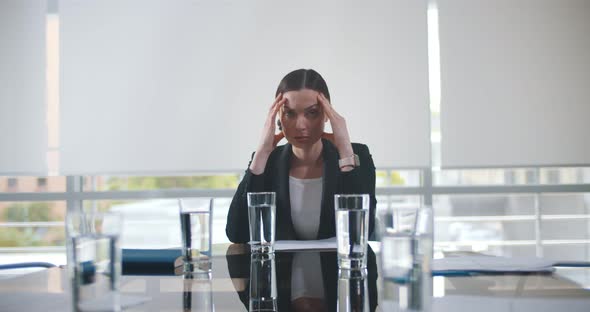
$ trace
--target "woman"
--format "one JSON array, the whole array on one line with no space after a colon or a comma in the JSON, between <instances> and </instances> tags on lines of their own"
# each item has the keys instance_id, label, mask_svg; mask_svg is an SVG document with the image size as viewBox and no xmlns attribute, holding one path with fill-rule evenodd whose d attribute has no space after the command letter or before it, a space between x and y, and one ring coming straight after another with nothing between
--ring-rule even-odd
<instances>
[{"instance_id":1,"label":"woman","mask_svg":"<svg viewBox=\"0 0 590 312\"><path fill-rule=\"evenodd\" d=\"M375 167L367 146L362 144L351 143L344 118L335 111L330 102L330 96L326 83L319 73L313 70L300 69L287 74L280 83L275 94L276 98L269 110L260 143L253 155L245 174L234 196L228 213L226 233L230 241L237 243L247 243L249 239L247 192L276 191L276 240L301 240L330 238L335 236L334 194L370 194L369 237L373 233L376 202L375 195ZM324 125L329 120L334 133L324 133ZM288 144L276 147L281 138L286 138ZM276 135L275 120L278 113L280 117L276 124L281 132Z\"/></svg>"}]
</instances>

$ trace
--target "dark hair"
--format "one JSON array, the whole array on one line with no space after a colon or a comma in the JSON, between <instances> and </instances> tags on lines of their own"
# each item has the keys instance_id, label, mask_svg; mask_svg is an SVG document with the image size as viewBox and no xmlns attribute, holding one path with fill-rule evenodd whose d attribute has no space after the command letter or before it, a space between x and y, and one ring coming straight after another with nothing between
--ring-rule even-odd
<instances>
[{"instance_id":1,"label":"dark hair","mask_svg":"<svg viewBox=\"0 0 590 312\"><path fill-rule=\"evenodd\" d=\"M320 92L325 95L328 100L330 100L330 96L327 85L325 81L319 73L312 69L299 69L291 72L286 75L280 82L276 92L275 97L280 93L284 93L290 91L297 91L303 89L308 89Z\"/></svg>"}]
</instances>

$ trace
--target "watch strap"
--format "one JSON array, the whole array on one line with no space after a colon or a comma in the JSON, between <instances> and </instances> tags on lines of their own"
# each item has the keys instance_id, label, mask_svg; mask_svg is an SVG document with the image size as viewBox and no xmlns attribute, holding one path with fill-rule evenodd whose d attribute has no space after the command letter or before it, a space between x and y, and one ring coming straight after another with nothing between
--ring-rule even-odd
<instances>
[{"instance_id":1,"label":"watch strap","mask_svg":"<svg viewBox=\"0 0 590 312\"><path fill-rule=\"evenodd\" d=\"M342 168L348 166L356 167L360 166L360 160L357 154L353 154L353 155L339 159L339 167Z\"/></svg>"}]
</instances>

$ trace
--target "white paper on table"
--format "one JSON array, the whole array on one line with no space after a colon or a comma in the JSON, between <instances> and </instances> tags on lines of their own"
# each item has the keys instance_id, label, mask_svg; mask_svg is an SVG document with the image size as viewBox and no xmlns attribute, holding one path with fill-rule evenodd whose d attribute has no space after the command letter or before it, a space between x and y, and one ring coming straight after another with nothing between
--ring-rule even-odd
<instances>
[{"instance_id":1,"label":"white paper on table","mask_svg":"<svg viewBox=\"0 0 590 312\"><path fill-rule=\"evenodd\" d=\"M432 307L432 311L448 311L461 312L465 311L492 312L502 311L513 312L538 312L561 311L566 310L569 312L586 312L590 306L590 298L586 299L580 298L557 298L545 299L547 298L499 297L471 296L454 296L452 295L439 298L433 298ZM410 311L405 309L400 309L396 301L383 300L380 305L381 311Z\"/></svg>"},{"instance_id":2,"label":"white paper on table","mask_svg":"<svg viewBox=\"0 0 590 312\"><path fill-rule=\"evenodd\" d=\"M63 293L20 292L2 292L0 295L0 311L7 312L16 311L14 312L31 311L54 311L59 312L71 310L71 297ZM122 309L127 308L141 304L151 300L150 297L131 295L121 295L121 305ZM88 311L110 311L107 307L110 298L99 298L92 303L92 308Z\"/></svg>"},{"instance_id":3,"label":"white paper on table","mask_svg":"<svg viewBox=\"0 0 590 312\"><path fill-rule=\"evenodd\" d=\"M337 249L336 237L331 238L318 240L287 240L275 241L274 247L275 251L302 250L317 249Z\"/></svg>"},{"instance_id":4,"label":"white paper on table","mask_svg":"<svg viewBox=\"0 0 590 312\"><path fill-rule=\"evenodd\" d=\"M434 259L432 268L434 272L455 271L469 271L492 272L550 272L554 271L553 265L554 261L541 258L529 257L506 257L484 256L458 256L456 257L450 257L439 259Z\"/></svg>"}]
</instances>

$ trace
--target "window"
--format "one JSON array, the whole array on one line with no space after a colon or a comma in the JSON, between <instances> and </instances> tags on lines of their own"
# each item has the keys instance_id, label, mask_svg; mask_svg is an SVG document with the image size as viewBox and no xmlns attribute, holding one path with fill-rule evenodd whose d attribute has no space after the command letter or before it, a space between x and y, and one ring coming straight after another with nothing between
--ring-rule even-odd
<instances>
[{"instance_id":1,"label":"window","mask_svg":"<svg viewBox=\"0 0 590 312\"><path fill-rule=\"evenodd\" d=\"M41 178L37 178L37 185L38 191L46 191L47 189L47 178L43 177L39 177Z\"/></svg>"},{"instance_id":2,"label":"window","mask_svg":"<svg viewBox=\"0 0 590 312\"><path fill-rule=\"evenodd\" d=\"M11 177L7 179L7 190L8 192L12 192L17 191L18 187L18 179L13 177Z\"/></svg>"}]
</instances>

